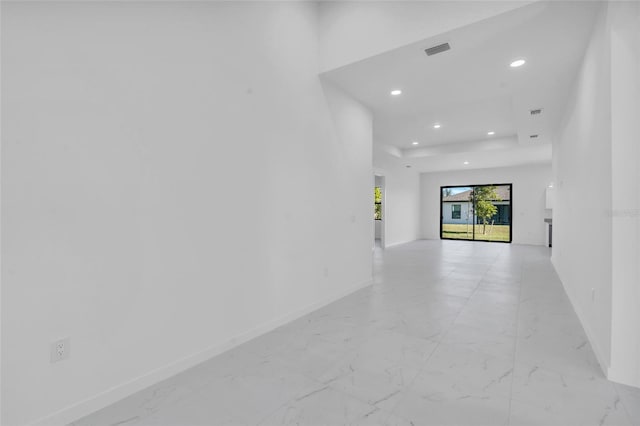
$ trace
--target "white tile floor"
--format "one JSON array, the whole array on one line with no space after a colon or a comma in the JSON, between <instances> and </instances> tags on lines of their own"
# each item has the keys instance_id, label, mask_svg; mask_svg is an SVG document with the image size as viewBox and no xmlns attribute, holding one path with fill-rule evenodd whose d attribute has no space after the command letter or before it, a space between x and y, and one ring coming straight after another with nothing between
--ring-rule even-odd
<instances>
[{"instance_id":1,"label":"white tile floor","mask_svg":"<svg viewBox=\"0 0 640 426\"><path fill-rule=\"evenodd\" d=\"M640 425L640 389L613 384L604 378L582 328L551 265L548 248L490 243L446 241L421 241L375 252L374 285L168 380L74 423L74 426L137 425L492 425Z\"/></svg>"}]
</instances>

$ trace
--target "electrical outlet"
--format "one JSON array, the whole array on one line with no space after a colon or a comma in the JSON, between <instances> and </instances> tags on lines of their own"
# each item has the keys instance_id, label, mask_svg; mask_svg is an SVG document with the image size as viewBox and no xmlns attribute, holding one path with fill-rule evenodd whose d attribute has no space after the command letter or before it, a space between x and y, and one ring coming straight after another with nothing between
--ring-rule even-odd
<instances>
[{"instance_id":1,"label":"electrical outlet","mask_svg":"<svg viewBox=\"0 0 640 426\"><path fill-rule=\"evenodd\" d=\"M323 274L325 278L328 278L329 274L329 269L328 267L324 267Z\"/></svg>"},{"instance_id":2,"label":"electrical outlet","mask_svg":"<svg viewBox=\"0 0 640 426\"><path fill-rule=\"evenodd\" d=\"M591 290L591 294L592 302L595 302L596 293L595 288L592 288Z\"/></svg>"},{"instance_id":3,"label":"electrical outlet","mask_svg":"<svg viewBox=\"0 0 640 426\"><path fill-rule=\"evenodd\" d=\"M52 343L50 349L50 362L53 363L64 360L69 358L70 354L70 338L65 338L59 340Z\"/></svg>"}]
</instances>

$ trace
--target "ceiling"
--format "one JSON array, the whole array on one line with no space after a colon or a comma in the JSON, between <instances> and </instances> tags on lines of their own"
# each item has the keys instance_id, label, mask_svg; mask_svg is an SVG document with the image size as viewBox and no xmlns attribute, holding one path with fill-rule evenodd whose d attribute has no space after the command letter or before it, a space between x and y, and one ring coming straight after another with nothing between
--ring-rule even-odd
<instances>
[{"instance_id":1,"label":"ceiling","mask_svg":"<svg viewBox=\"0 0 640 426\"><path fill-rule=\"evenodd\" d=\"M521 8L324 73L323 77L340 87L371 109L374 115L374 164L384 162L382 156L390 157L421 172L469 168L499 167L551 161L551 143L554 129L559 122L572 82L576 75L592 30L599 3L590 1L537 2ZM431 56L425 54L424 49L446 42L450 44L451 50ZM512 61L520 58L526 59L526 64L516 69L509 66ZM395 88L403 91L398 97L389 94ZM542 109L541 114L531 115L531 109ZM442 125L439 129L432 128L435 123Z\"/></svg>"}]
</instances>

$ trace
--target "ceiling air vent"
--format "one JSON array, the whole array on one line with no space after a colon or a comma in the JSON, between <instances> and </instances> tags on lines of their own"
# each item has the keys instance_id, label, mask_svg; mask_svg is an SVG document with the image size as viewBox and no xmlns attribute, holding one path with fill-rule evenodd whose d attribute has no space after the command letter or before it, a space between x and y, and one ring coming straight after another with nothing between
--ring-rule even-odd
<instances>
[{"instance_id":1,"label":"ceiling air vent","mask_svg":"<svg viewBox=\"0 0 640 426\"><path fill-rule=\"evenodd\" d=\"M426 55L430 56L450 50L450 46L449 43L444 43L439 45L425 49Z\"/></svg>"},{"instance_id":2,"label":"ceiling air vent","mask_svg":"<svg viewBox=\"0 0 640 426\"><path fill-rule=\"evenodd\" d=\"M534 134L529 136L531 138L529 139L534 139L539 137L539 136L538 134Z\"/></svg>"},{"instance_id":3,"label":"ceiling air vent","mask_svg":"<svg viewBox=\"0 0 640 426\"><path fill-rule=\"evenodd\" d=\"M530 115L533 116L541 114L542 110L543 109L533 109L531 110L530 111Z\"/></svg>"}]
</instances>

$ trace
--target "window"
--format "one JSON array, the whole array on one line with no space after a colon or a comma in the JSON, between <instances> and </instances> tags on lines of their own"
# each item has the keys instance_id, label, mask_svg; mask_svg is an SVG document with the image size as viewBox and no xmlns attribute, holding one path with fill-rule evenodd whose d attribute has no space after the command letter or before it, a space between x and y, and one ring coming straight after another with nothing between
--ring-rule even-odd
<instances>
[{"instance_id":1,"label":"window","mask_svg":"<svg viewBox=\"0 0 640 426\"><path fill-rule=\"evenodd\" d=\"M382 220L382 197L381 188L379 187L375 187L374 190L374 219L377 220Z\"/></svg>"},{"instance_id":2,"label":"window","mask_svg":"<svg viewBox=\"0 0 640 426\"><path fill-rule=\"evenodd\" d=\"M459 186L441 186L440 191L440 233L441 239L447 239L481 241L492 241L510 243L512 239L512 184L508 183Z\"/></svg>"},{"instance_id":3,"label":"window","mask_svg":"<svg viewBox=\"0 0 640 426\"><path fill-rule=\"evenodd\" d=\"M453 204L452 207L452 219L461 219L461 205L459 204Z\"/></svg>"}]
</instances>

